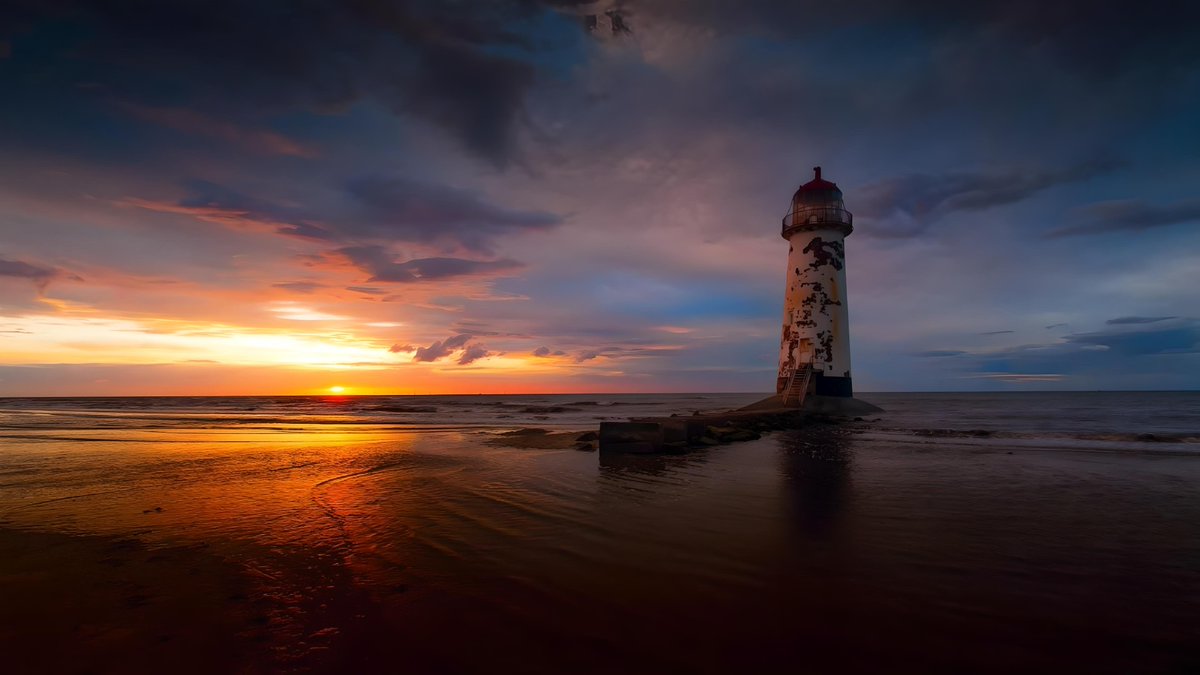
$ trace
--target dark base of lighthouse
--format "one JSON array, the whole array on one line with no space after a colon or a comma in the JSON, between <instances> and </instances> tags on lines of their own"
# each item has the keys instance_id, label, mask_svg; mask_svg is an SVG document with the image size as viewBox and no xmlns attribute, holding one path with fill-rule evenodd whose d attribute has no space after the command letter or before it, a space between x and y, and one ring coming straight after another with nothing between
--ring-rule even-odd
<instances>
[{"instance_id":1,"label":"dark base of lighthouse","mask_svg":"<svg viewBox=\"0 0 1200 675\"><path fill-rule=\"evenodd\" d=\"M836 377L826 376L822 373L818 372L814 374L813 390L812 393L819 396L842 397L853 397L852 381L852 377Z\"/></svg>"},{"instance_id":2,"label":"dark base of lighthouse","mask_svg":"<svg viewBox=\"0 0 1200 675\"><path fill-rule=\"evenodd\" d=\"M867 415L883 412L882 408L857 398L842 396L825 396L812 394L807 396L801 408L804 412L843 417L851 417ZM781 395L777 394L740 409L741 412L767 412L787 409L796 410L794 404L789 405L784 403Z\"/></svg>"},{"instance_id":3,"label":"dark base of lighthouse","mask_svg":"<svg viewBox=\"0 0 1200 675\"><path fill-rule=\"evenodd\" d=\"M813 376L813 381L809 393L813 395L835 397L853 397L852 377L837 377L827 376L820 372L815 372ZM778 378L776 390L781 396L783 391L788 385L788 378Z\"/></svg>"}]
</instances>

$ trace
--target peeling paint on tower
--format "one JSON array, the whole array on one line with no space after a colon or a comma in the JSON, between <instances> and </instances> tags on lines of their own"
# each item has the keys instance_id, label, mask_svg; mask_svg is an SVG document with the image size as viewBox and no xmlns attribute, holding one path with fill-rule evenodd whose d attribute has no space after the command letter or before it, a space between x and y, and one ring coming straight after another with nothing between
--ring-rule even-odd
<instances>
[{"instance_id":1,"label":"peeling paint on tower","mask_svg":"<svg viewBox=\"0 0 1200 675\"><path fill-rule=\"evenodd\" d=\"M782 236L789 241L788 267L777 390L781 394L800 363L813 363L813 394L850 397L852 393L846 289L844 238L852 232L852 214L845 209L841 191L835 184L821 179L821 169L816 167L814 180L801 186L794 194L790 211L783 220Z\"/></svg>"}]
</instances>

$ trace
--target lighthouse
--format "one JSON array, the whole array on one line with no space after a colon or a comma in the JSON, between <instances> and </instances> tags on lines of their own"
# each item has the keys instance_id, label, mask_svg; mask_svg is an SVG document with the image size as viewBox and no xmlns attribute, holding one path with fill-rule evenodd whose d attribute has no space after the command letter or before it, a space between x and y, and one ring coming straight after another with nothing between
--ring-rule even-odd
<instances>
[{"instance_id":1,"label":"lighthouse","mask_svg":"<svg viewBox=\"0 0 1200 675\"><path fill-rule=\"evenodd\" d=\"M779 365L776 392L787 406L803 405L807 395L849 398L853 396L849 340L844 238L852 232L852 214L845 209L842 192L835 183L822 179L821 167L814 167L814 179L800 186L793 196L790 209L782 222L782 235L789 243L789 249Z\"/></svg>"}]
</instances>

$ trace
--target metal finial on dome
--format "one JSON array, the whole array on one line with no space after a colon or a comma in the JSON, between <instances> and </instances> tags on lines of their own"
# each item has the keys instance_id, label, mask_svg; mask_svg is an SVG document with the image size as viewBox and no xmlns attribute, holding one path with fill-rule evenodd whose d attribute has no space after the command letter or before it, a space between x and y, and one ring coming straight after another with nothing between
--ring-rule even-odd
<instances>
[{"instance_id":1,"label":"metal finial on dome","mask_svg":"<svg viewBox=\"0 0 1200 675\"><path fill-rule=\"evenodd\" d=\"M815 175L815 180L821 180L821 166L817 166L813 168Z\"/></svg>"}]
</instances>

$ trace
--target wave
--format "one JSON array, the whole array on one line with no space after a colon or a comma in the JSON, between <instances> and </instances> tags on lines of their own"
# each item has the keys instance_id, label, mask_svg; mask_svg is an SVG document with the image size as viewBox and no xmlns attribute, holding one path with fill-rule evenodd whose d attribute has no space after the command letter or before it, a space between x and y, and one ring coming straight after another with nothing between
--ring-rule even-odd
<instances>
[{"instance_id":1,"label":"wave","mask_svg":"<svg viewBox=\"0 0 1200 675\"><path fill-rule=\"evenodd\" d=\"M1200 443L1200 435L1189 433L1164 433L1082 432L1046 432L1042 433L979 429L903 429L889 428L880 431L906 432L914 436L941 438L1001 438L1022 439L1051 438L1096 441L1153 443Z\"/></svg>"}]
</instances>

